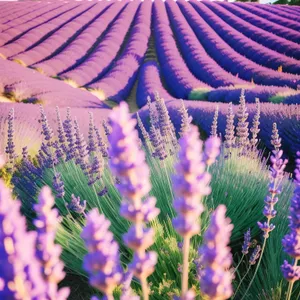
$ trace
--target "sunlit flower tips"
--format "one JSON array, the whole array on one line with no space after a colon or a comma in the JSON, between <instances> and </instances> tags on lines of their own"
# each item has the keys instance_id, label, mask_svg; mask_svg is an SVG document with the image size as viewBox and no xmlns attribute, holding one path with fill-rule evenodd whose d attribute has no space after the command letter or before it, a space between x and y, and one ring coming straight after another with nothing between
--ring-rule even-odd
<instances>
[{"instance_id":1,"label":"sunlit flower tips","mask_svg":"<svg viewBox=\"0 0 300 300\"><path fill-rule=\"evenodd\" d=\"M211 299L228 299L232 294L232 289L231 285L232 275L229 270L232 262L232 256L228 245L230 241L230 237L233 226L230 222L230 219L226 218L226 207L223 205L219 205L212 215L209 227L204 236L204 244L199 250L201 257L201 262L204 268L201 274L200 283L201 291Z\"/></svg>"},{"instance_id":2,"label":"sunlit flower tips","mask_svg":"<svg viewBox=\"0 0 300 300\"><path fill-rule=\"evenodd\" d=\"M136 223L137 222L144 222L146 223L153 220L159 213L160 211L159 209L155 207L156 203L156 198L152 197L148 197L138 208L137 206L129 202L124 202L121 204L120 213L126 219Z\"/></svg>"},{"instance_id":3,"label":"sunlit flower tips","mask_svg":"<svg viewBox=\"0 0 300 300\"><path fill-rule=\"evenodd\" d=\"M193 214L194 215L190 215L180 216L174 219L173 220L173 225L176 230L180 235L186 237L184 236L190 237L194 235L199 233L200 229L199 219L199 215Z\"/></svg>"},{"instance_id":4,"label":"sunlit flower tips","mask_svg":"<svg viewBox=\"0 0 300 300\"><path fill-rule=\"evenodd\" d=\"M124 234L123 239L126 245L130 248L136 251L145 251L145 249L149 248L154 242L154 230L151 228L139 228L135 225L132 225L127 233Z\"/></svg>"},{"instance_id":5,"label":"sunlit flower tips","mask_svg":"<svg viewBox=\"0 0 300 300\"><path fill-rule=\"evenodd\" d=\"M292 266L292 265L287 262L289 261L284 260L284 262L282 266L281 265L281 270L285 279L288 281L294 282L295 281L300 280L300 266Z\"/></svg>"},{"instance_id":6,"label":"sunlit flower tips","mask_svg":"<svg viewBox=\"0 0 300 300\"><path fill-rule=\"evenodd\" d=\"M251 232L250 227L244 234L244 240L242 248L242 252L244 255L248 254L250 245L251 243Z\"/></svg>"},{"instance_id":7,"label":"sunlit flower tips","mask_svg":"<svg viewBox=\"0 0 300 300\"><path fill-rule=\"evenodd\" d=\"M146 278L154 272L155 266L157 262L157 255L154 251L149 251L142 256L137 253L134 254L133 260L131 264L130 263L130 267L133 271L134 275L138 278Z\"/></svg>"}]
</instances>

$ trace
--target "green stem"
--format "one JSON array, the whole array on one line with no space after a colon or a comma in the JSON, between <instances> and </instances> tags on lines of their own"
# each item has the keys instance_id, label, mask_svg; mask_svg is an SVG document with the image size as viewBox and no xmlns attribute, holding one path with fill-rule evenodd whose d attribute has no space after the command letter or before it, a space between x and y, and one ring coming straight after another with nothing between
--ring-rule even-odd
<instances>
[{"instance_id":1,"label":"green stem","mask_svg":"<svg viewBox=\"0 0 300 300\"><path fill-rule=\"evenodd\" d=\"M248 287L244 294L244 296L240 299L243 300L245 298L253 282L258 271L258 269L260 265L265 248L267 239L268 238L264 238L264 240L260 256L257 264L256 267L255 271L249 284L248 283Z\"/></svg>"},{"instance_id":2,"label":"green stem","mask_svg":"<svg viewBox=\"0 0 300 300\"><path fill-rule=\"evenodd\" d=\"M142 291L143 296L143 300L149 300L149 293L148 286L146 278L142 277L141 279Z\"/></svg>"},{"instance_id":3,"label":"green stem","mask_svg":"<svg viewBox=\"0 0 300 300\"><path fill-rule=\"evenodd\" d=\"M236 266L233 274L237 271L241 263L242 262L245 255L244 253L242 256L242 257L239 262L237 266Z\"/></svg>"},{"instance_id":4,"label":"green stem","mask_svg":"<svg viewBox=\"0 0 300 300\"><path fill-rule=\"evenodd\" d=\"M189 236L184 238L183 251L183 261L182 280L182 289L181 294L183 299L188 290L188 280L189 262L189 254L190 242L190 238Z\"/></svg>"},{"instance_id":5,"label":"green stem","mask_svg":"<svg viewBox=\"0 0 300 300\"><path fill-rule=\"evenodd\" d=\"M286 300L290 300L292 294L293 286L295 281L290 281L289 284L287 293L286 298ZM298 262L298 259L295 259L293 267L297 266Z\"/></svg>"},{"instance_id":6,"label":"green stem","mask_svg":"<svg viewBox=\"0 0 300 300\"><path fill-rule=\"evenodd\" d=\"M251 266L250 264L245 274L240 281L240 282L234 294L232 299L234 299L244 279L245 279L251 268Z\"/></svg>"}]
</instances>

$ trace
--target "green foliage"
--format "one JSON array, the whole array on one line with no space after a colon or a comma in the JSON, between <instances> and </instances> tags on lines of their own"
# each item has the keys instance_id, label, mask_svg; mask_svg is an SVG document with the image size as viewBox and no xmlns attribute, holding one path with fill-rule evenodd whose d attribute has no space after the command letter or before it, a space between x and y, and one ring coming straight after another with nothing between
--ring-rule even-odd
<instances>
[{"instance_id":1,"label":"green foliage","mask_svg":"<svg viewBox=\"0 0 300 300\"><path fill-rule=\"evenodd\" d=\"M189 93L188 100L206 100L209 92L211 90L203 88L198 88L193 90Z\"/></svg>"}]
</instances>

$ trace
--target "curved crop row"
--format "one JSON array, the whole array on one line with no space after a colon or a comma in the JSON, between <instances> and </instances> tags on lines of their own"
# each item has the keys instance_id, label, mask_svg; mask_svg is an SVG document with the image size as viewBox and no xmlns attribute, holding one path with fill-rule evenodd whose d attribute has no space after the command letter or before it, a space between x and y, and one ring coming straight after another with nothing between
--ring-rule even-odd
<instances>
[{"instance_id":1,"label":"curved crop row","mask_svg":"<svg viewBox=\"0 0 300 300\"><path fill-rule=\"evenodd\" d=\"M187 98L190 92L195 89L202 89L205 93L209 88L209 86L199 80L191 73L177 48L176 42L175 42L164 3L161 1L156 1L154 4L153 21L154 19L154 34L158 58L163 76L169 89L174 96L178 98Z\"/></svg>"},{"instance_id":2,"label":"curved crop row","mask_svg":"<svg viewBox=\"0 0 300 300\"><path fill-rule=\"evenodd\" d=\"M187 65L194 75L200 80L210 85L215 88L222 86L247 84L247 82L238 78L227 72L218 65L206 52L199 41L197 37L182 14L177 4L171 0L166 3L167 10L169 13L169 19L173 27L173 31L176 37L178 45Z\"/></svg>"},{"instance_id":3,"label":"curved crop row","mask_svg":"<svg viewBox=\"0 0 300 300\"><path fill-rule=\"evenodd\" d=\"M228 5L228 3L223 2L219 4L225 8L239 19L239 22L236 21L231 25L252 39L260 43L265 46L292 57L299 59L300 57L300 52L299 45L296 43L300 41L300 33L297 32L290 29L279 26L282 30L276 29L276 24L269 22L250 13L235 5ZM225 20L227 23L232 22L227 16ZM268 23L274 24L272 26ZM280 37L282 36L286 38Z\"/></svg>"},{"instance_id":4,"label":"curved crop row","mask_svg":"<svg viewBox=\"0 0 300 300\"><path fill-rule=\"evenodd\" d=\"M296 89L300 81L300 77L296 75L292 75L275 71L261 66L255 63L236 52L218 36L212 28L204 21L190 4L184 1L179 1L179 5L198 38L209 54L212 57L225 69L233 74L237 74L242 78L249 81L252 80L257 84L280 86L288 86ZM197 7L196 3L195 7Z\"/></svg>"},{"instance_id":5,"label":"curved crop row","mask_svg":"<svg viewBox=\"0 0 300 300\"><path fill-rule=\"evenodd\" d=\"M104 103L99 103L99 100L89 92L82 90L73 88L58 80L47 77L31 69L25 68L11 61L0 59L0 81L1 85L0 90L1 94L15 102L27 102L32 103L41 102L45 105L50 106L57 106L65 107L67 106L96 108L107 107Z\"/></svg>"},{"instance_id":6,"label":"curved crop row","mask_svg":"<svg viewBox=\"0 0 300 300\"><path fill-rule=\"evenodd\" d=\"M127 98L135 82L139 68L142 62L148 47L148 43L151 32L151 22L152 2L146 1L147 2L142 2L139 9L133 26L129 34L129 38L125 48L120 57L113 65L109 72L104 77L90 85L89 88L101 92L105 98L118 102Z\"/></svg>"},{"instance_id":7,"label":"curved crop row","mask_svg":"<svg viewBox=\"0 0 300 300\"><path fill-rule=\"evenodd\" d=\"M140 4L139 2L129 2L125 8L117 19L113 24L101 42L85 61L83 62L73 70L60 74L59 73L60 78L67 80L71 80L75 82L78 86L84 86L88 84L92 81L104 74L118 53L124 41L124 40Z\"/></svg>"},{"instance_id":8,"label":"curved crop row","mask_svg":"<svg viewBox=\"0 0 300 300\"><path fill-rule=\"evenodd\" d=\"M30 9L37 6L37 5L31 2L25 3L23 3L23 5L18 4L17 6L16 4L18 3L13 3L16 5L13 7L12 8L12 3L4 2L3 4L2 2L2 7L0 12L1 24L4 24L16 18L18 18L23 15L23 12L26 12L25 13ZM40 6L43 7L44 5Z\"/></svg>"},{"instance_id":9,"label":"curved crop row","mask_svg":"<svg viewBox=\"0 0 300 300\"><path fill-rule=\"evenodd\" d=\"M122 2L118 2L107 7L100 16L82 32L76 37L76 39L69 44L61 51L56 55L39 63L31 65L32 67L38 69L43 73L49 76L53 76L66 71L76 64L81 62L81 61L87 54L89 50L97 41L102 35L106 29L113 21L125 4Z\"/></svg>"},{"instance_id":10,"label":"curved crop row","mask_svg":"<svg viewBox=\"0 0 300 300\"><path fill-rule=\"evenodd\" d=\"M35 47L23 52L20 54L9 57L12 59L22 62L22 65L31 65L40 61L46 57L50 56L54 52L76 34L82 27L91 22L91 20L98 16L105 6L101 3L102 4L97 4L90 7L80 15L74 19L64 25L56 31L49 37Z\"/></svg>"},{"instance_id":11,"label":"curved crop row","mask_svg":"<svg viewBox=\"0 0 300 300\"><path fill-rule=\"evenodd\" d=\"M56 18L28 32L18 39L0 48L0 53L5 57L11 57L32 47L38 44L44 39L48 36L51 35L61 27L75 19L92 6L85 7L87 6L79 6L59 16L59 18Z\"/></svg>"},{"instance_id":12,"label":"curved crop row","mask_svg":"<svg viewBox=\"0 0 300 300\"><path fill-rule=\"evenodd\" d=\"M245 36L235 29L229 25L213 12L221 12L226 10L219 5L212 2L205 2L204 1L205 5L198 5L198 11L201 16L219 35L223 40L227 43L236 51L245 56L251 60L259 64L272 69L277 70L280 66L284 72L296 74L300 74L300 62L297 60L286 56L275 51L269 49Z\"/></svg>"},{"instance_id":13,"label":"curved crop row","mask_svg":"<svg viewBox=\"0 0 300 300\"><path fill-rule=\"evenodd\" d=\"M270 12L267 6L266 10L263 6L263 10L258 8L254 5L250 5L246 3L239 3L238 6L260 17L265 18L265 19L289 28L294 30L298 32L300 31L300 26L299 21L300 23L300 17L295 19L291 18L290 14L285 14L285 16L281 15L278 9L272 12Z\"/></svg>"},{"instance_id":14,"label":"curved crop row","mask_svg":"<svg viewBox=\"0 0 300 300\"><path fill-rule=\"evenodd\" d=\"M21 11L17 13L12 17L9 18L11 19L3 24L2 23L1 30L2 32L6 32L8 30L18 26L18 25L22 24L26 24L26 22L30 22L35 19L40 17L62 6L62 4L55 4L50 4L46 5L39 6L32 8L32 6L30 6L25 8Z\"/></svg>"},{"instance_id":15,"label":"curved crop row","mask_svg":"<svg viewBox=\"0 0 300 300\"><path fill-rule=\"evenodd\" d=\"M47 26L48 22L50 22L54 20L58 17L79 6L80 5L76 4L78 5L70 4L63 5L65 6L60 5L52 10L49 11L43 15L23 24L18 24L15 28L11 28L4 32L0 34L0 46L2 46L10 43L16 40L26 34L29 33L36 28L39 29L43 26L43 27Z\"/></svg>"},{"instance_id":16,"label":"curved crop row","mask_svg":"<svg viewBox=\"0 0 300 300\"><path fill-rule=\"evenodd\" d=\"M274 8L278 8L279 9L278 13L277 11L274 13L282 14L280 13L285 13L285 17L295 20L299 20L300 14L300 9L296 6L283 5L279 5ZM270 7L270 5L268 5L267 8L268 10ZM286 16L287 15L289 16Z\"/></svg>"},{"instance_id":17,"label":"curved crop row","mask_svg":"<svg viewBox=\"0 0 300 300\"><path fill-rule=\"evenodd\" d=\"M161 97L166 100L174 99L163 86L160 78L160 74L158 66L155 61L148 61L142 65L140 72L136 95L136 101L139 108L140 108L146 105L148 96L154 99L154 92L158 92Z\"/></svg>"}]
</instances>

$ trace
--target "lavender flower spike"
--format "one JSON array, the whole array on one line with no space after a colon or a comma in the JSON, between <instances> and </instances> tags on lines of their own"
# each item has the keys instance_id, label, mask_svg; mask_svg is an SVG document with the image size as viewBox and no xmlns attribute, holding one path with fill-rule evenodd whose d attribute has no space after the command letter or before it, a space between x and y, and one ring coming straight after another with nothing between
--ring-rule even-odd
<instances>
[{"instance_id":1,"label":"lavender flower spike","mask_svg":"<svg viewBox=\"0 0 300 300\"><path fill-rule=\"evenodd\" d=\"M35 253L36 232L26 232L26 220L20 213L20 202L12 199L10 191L5 187L4 182L0 179L0 299L29 299L36 300L43 299L46 289L46 285L40 273L40 264L36 258Z\"/></svg>"},{"instance_id":2,"label":"lavender flower spike","mask_svg":"<svg viewBox=\"0 0 300 300\"><path fill-rule=\"evenodd\" d=\"M188 115L188 111L185 107L184 102L185 101L181 100L181 107L179 111L180 111L181 115L181 125L179 133L180 137L181 137L187 132L190 130L190 125L192 121L192 117Z\"/></svg>"},{"instance_id":3,"label":"lavender flower spike","mask_svg":"<svg viewBox=\"0 0 300 300\"><path fill-rule=\"evenodd\" d=\"M142 134L144 141L150 140L150 138L148 132L147 132L141 119L138 112L136 113L137 119L137 123L140 130Z\"/></svg>"},{"instance_id":4,"label":"lavender flower spike","mask_svg":"<svg viewBox=\"0 0 300 300\"><path fill-rule=\"evenodd\" d=\"M260 103L258 98L255 99L256 103L256 112L253 119L253 123L251 128L250 130L252 134L252 136L250 142L250 143L252 147L256 147L256 146L258 142L258 137L257 139L258 134L260 131L259 127L260 123L259 121L260 119Z\"/></svg>"},{"instance_id":5,"label":"lavender flower spike","mask_svg":"<svg viewBox=\"0 0 300 300\"><path fill-rule=\"evenodd\" d=\"M251 243L251 229L249 228L244 234L244 240L242 248L242 251L243 255L244 255L248 254L250 245Z\"/></svg>"},{"instance_id":6,"label":"lavender flower spike","mask_svg":"<svg viewBox=\"0 0 300 300\"><path fill-rule=\"evenodd\" d=\"M260 257L261 247L260 245L257 245L255 249L253 251L249 260L249 264L251 265L255 265L259 257Z\"/></svg>"},{"instance_id":7,"label":"lavender flower spike","mask_svg":"<svg viewBox=\"0 0 300 300\"><path fill-rule=\"evenodd\" d=\"M286 280L290 282L289 287L288 293L292 291L294 281L300 280L300 266L298 266L298 262L300 258L300 250L299 246L300 242L300 180L299 182L300 166L298 158L296 161L295 178L296 176L295 182L294 180L295 186L293 197L291 200L290 212L289 221L290 232L283 238L282 243L284 251L290 256L294 259L294 264L292 265L285 261L281 268L283 274ZM297 153L298 157L300 153Z\"/></svg>"},{"instance_id":8,"label":"lavender flower spike","mask_svg":"<svg viewBox=\"0 0 300 300\"><path fill-rule=\"evenodd\" d=\"M218 120L219 108L217 105L216 107L213 120L211 128L211 136L216 137L217 137L217 130Z\"/></svg>"},{"instance_id":9,"label":"lavender flower spike","mask_svg":"<svg viewBox=\"0 0 300 300\"><path fill-rule=\"evenodd\" d=\"M119 181L117 187L124 200L121 207L121 214L126 218L134 222L127 234L123 237L125 244L135 251L133 259L130 267L136 277L140 279L142 286L144 300L149 299L149 290L146 278L153 272L157 257L155 252L145 252L146 248L152 245L154 241L154 232L152 228L146 228L143 223L153 220L158 215L159 211L155 206L157 200L151 197L142 203L142 199L149 193L151 187L149 179L150 173L149 168L145 162L145 154L138 146L138 133L135 129L136 124L136 120L130 118L128 106L125 102L121 102L119 106L113 110L110 116L110 123L112 130L108 138L110 143L109 154L111 158L109 163L113 175L117 177Z\"/></svg>"},{"instance_id":10,"label":"lavender flower spike","mask_svg":"<svg viewBox=\"0 0 300 300\"><path fill-rule=\"evenodd\" d=\"M275 123L273 123L273 126L271 138L271 144L274 146L275 150L275 151L279 151L281 146L281 139L278 133L277 124Z\"/></svg>"},{"instance_id":11,"label":"lavender flower spike","mask_svg":"<svg viewBox=\"0 0 300 300\"><path fill-rule=\"evenodd\" d=\"M77 197L72 194L71 197L71 201L68 205L67 203L67 208L70 210L80 214L85 214L84 212L86 208L86 200L81 201L79 196Z\"/></svg>"},{"instance_id":12,"label":"lavender flower spike","mask_svg":"<svg viewBox=\"0 0 300 300\"><path fill-rule=\"evenodd\" d=\"M179 141L180 148L178 156L179 160L175 168L177 173L173 178L173 184L176 197L174 201L174 207L178 215L178 217L173 220L174 229L184 238L183 253L183 261L182 284L181 297L185 296L188 290L188 271L189 265L188 261L190 240L191 237L200 232L200 227L199 218L204 209L201 200L203 196L207 195L212 191L209 185L211 177L209 173L205 172L206 165L203 161L202 147L202 143L199 138L199 132L197 127L192 125L190 129Z\"/></svg>"},{"instance_id":13,"label":"lavender flower spike","mask_svg":"<svg viewBox=\"0 0 300 300\"><path fill-rule=\"evenodd\" d=\"M226 121L225 138L225 147L229 149L230 149L234 146L235 142L235 132L234 119L234 115L232 107L232 103L230 101L228 108L228 112L226 117Z\"/></svg>"},{"instance_id":14,"label":"lavender flower spike","mask_svg":"<svg viewBox=\"0 0 300 300\"><path fill-rule=\"evenodd\" d=\"M62 181L61 174L59 173L55 173L53 179L53 188L55 189L56 193L56 197L59 198L63 198L65 194L64 187L64 182Z\"/></svg>"},{"instance_id":15,"label":"lavender flower spike","mask_svg":"<svg viewBox=\"0 0 300 300\"><path fill-rule=\"evenodd\" d=\"M230 241L230 237L233 226L230 222L230 219L226 218L226 207L223 205L219 205L212 215L210 225L204 236L204 245L200 248L200 252L202 255L202 264L205 266L200 280L201 291L212 300L224 300L229 298L233 293L231 283L232 279L232 275L229 270L232 262L232 256L228 245Z\"/></svg>"},{"instance_id":16,"label":"lavender flower spike","mask_svg":"<svg viewBox=\"0 0 300 300\"><path fill-rule=\"evenodd\" d=\"M208 138L205 143L204 160L206 164L208 167L214 163L215 163L216 159L220 153L221 140L219 137L215 136L212 136Z\"/></svg>"},{"instance_id":17,"label":"lavender flower spike","mask_svg":"<svg viewBox=\"0 0 300 300\"><path fill-rule=\"evenodd\" d=\"M14 163L15 159L17 156L15 152L14 133L14 109L12 108L9 112L8 118L8 122L7 141L7 145L5 151L8 156L9 161L8 161L10 165L8 170L11 171L12 171L14 167Z\"/></svg>"},{"instance_id":18,"label":"lavender flower spike","mask_svg":"<svg viewBox=\"0 0 300 300\"><path fill-rule=\"evenodd\" d=\"M81 236L85 243L88 253L85 255L83 265L84 270L88 273L90 284L105 294L108 300L113 300L113 291L116 286L120 284L122 277L122 269L120 265L119 254L119 245L114 241L112 233L109 231L110 223L103 214L101 216L96 208L91 210L87 216L87 222L81 234Z\"/></svg>"},{"instance_id":19,"label":"lavender flower spike","mask_svg":"<svg viewBox=\"0 0 300 300\"><path fill-rule=\"evenodd\" d=\"M55 203L55 201L51 193L51 189L45 185L42 189L39 195L39 199L38 204L33 205L38 217L33 221L37 229L36 255L40 262L42 267L42 272L44 279L47 284L47 288L46 293L47 299L66 300L69 294L69 289L65 288L58 290L58 283L65 277L65 273L63 271L64 265L60 260L62 249L60 245L54 243L56 231L58 226L58 209L52 209Z\"/></svg>"},{"instance_id":20,"label":"lavender flower spike","mask_svg":"<svg viewBox=\"0 0 300 300\"><path fill-rule=\"evenodd\" d=\"M245 151L249 143L249 138L248 140L249 132L248 127L249 123L247 122L248 116L246 104L246 98L245 100L244 90L242 90L240 98L240 103L238 109L237 115L238 119L238 123L236 128L237 134L237 146L242 149L241 150L242 155Z\"/></svg>"}]
</instances>

